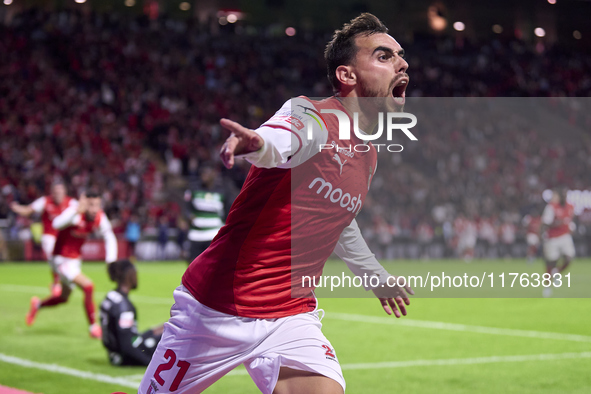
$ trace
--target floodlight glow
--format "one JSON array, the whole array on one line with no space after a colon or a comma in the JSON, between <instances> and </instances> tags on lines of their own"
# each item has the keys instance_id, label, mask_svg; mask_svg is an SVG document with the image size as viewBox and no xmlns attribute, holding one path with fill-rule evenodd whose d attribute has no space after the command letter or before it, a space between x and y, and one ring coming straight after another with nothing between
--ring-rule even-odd
<instances>
[{"instance_id":1,"label":"floodlight glow","mask_svg":"<svg viewBox=\"0 0 591 394\"><path fill-rule=\"evenodd\" d=\"M464 23L460 21L456 21L455 23L454 21L453 28L457 31L464 31L465 27L465 25Z\"/></svg>"}]
</instances>

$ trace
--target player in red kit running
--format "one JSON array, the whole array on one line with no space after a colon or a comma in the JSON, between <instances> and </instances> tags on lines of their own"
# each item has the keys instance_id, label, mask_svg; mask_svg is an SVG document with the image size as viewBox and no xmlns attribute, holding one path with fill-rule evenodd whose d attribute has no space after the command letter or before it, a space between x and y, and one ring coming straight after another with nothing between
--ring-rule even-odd
<instances>
[{"instance_id":1,"label":"player in red kit running","mask_svg":"<svg viewBox=\"0 0 591 394\"><path fill-rule=\"evenodd\" d=\"M230 120L222 119L221 125L232 132L221 150L221 159L231 169L237 156L243 157L253 164L241 192L231 208L226 222L208 248L191 263L174 295L175 301L162 338L140 385L138 393L179 394L200 393L234 368L243 364L262 393L344 393L345 384L335 350L323 334L312 286L294 286L300 272L318 279L326 261L333 251L344 261L356 276L368 276L383 284L390 277L368 248L354 219L361 208L376 169L377 155L375 146L353 134L350 140L340 140L337 114L355 111L355 102L364 105L360 97L380 97L379 102L403 105L408 78L404 51L396 40L387 34L387 28L372 14L363 14L335 33L325 52L330 80L336 92L336 96L319 101L301 97L289 101L269 120L256 130L250 130ZM386 312L398 316L405 315L411 288L395 288L386 293L364 285L367 290L372 289ZM373 131L376 122L361 112L358 129ZM355 151L337 148L354 143L363 148ZM306 124L314 129L308 134Z\"/></svg>"},{"instance_id":2,"label":"player in red kit running","mask_svg":"<svg viewBox=\"0 0 591 394\"><path fill-rule=\"evenodd\" d=\"M92 338L101 338L102 334L100 325L95 322L95 307L93 299L93 282L81 272L81 249L88 236L98 229L104 238L106 254L106 263L113 263L117 258L117 242L108 218L101 208L101 197L95 193L90 193L86 195L82 195L79 200L73 204L53 220L52 225L58 232L56 240L52 262L52 268L60 277L62 284L62 291L60 295L51 297L41 300L35 296L31 300L31 308L26 318L27 325L32 325L39 309L57 305L67 302L71 293L73 285L78 286L84 293L84 307L89 323L89 331Z\"/></svg>"},{"instance_id":3,"label":"player in red kit running","mask_svg":"<svg viewBox=\"0 0 591 394\"><path fill-rule=\"evenodd\" d=\"M41 245L49 264L51 265L52 257L57 234L58 231L52 227L52 220L74 203L74 199L68 196L65 184L60 181L56 181L52 184L50 195L41 197L28 205L20 205L15 202L11 205L11 209L19 215L27 217L34 213L40 213L43 227L43 233L41 239ZM53 282L51 288L52 295L59 296L62 290L59 275L52 270Z\"/></svg>"},{"instance_id":4,"label":"player in red kit running","mask_svg":"<svg viewBox=\"0 0 591 394\"><path fill-rule=\"evenodd\" d=\"M552 275L552 279L556 280L555 274L562 273L569 265L571 261L575 256L575 248L572 236L575 226L573 221L574 215L574 208L571 204L567 202L567 189L563 188L554 192L551 202L546 206L542 214L542 223L541 230L544 239L543 250L546 263L546 272ZM552 293L552 288L548 287L544 289L544 296L549 297ZM558 261L562 258L562 264L558 267Z\"/></svg>"}]
</instances>

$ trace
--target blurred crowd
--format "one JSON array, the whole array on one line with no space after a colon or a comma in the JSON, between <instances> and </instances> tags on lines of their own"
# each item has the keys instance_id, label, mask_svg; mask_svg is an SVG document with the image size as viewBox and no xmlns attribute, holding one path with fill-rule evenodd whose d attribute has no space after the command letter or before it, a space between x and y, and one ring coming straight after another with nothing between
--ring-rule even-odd
<instances>
[{"instance_id":1,"label":"blurred crowd","mask_svg":"<svg viewBox=\"0 0 591 394\"><path fill-rule=\"evenodd\" d=\"M540 217L548 198L543 199L544 192L557 187L566 187L572 190L589 190L590 186L588 173L591 169L591 136L587 133L591 125L590 100L586 98L519 99L461 98L422 98L408 101L404 110L415 114L421 123L413 129L419 140L415 142L400 139L405 151L399 154L380 152L378 170L369 193L369 197L358 219L364 227L373 229L368 236L377 245L387 245L395 237L427 243L437 237L446 244L446 255L457 253L459 239L464 235L486 245L495 245L497 255L509 254L516 241L524 242L528 227L523 220L526 216ZM575 237L589 235L591 228L590 212L587 208L577 220L579 224Z\"/></svg>"},{"instance_id":2,"label":"blurred crowd","mask_svg":"<svg viewBox=\"0 0 591 394\"><path fill-rule=\"evenodd\" d=\"M72 11L47 12L34 10L16 16L9 26L0 26L0 188L0 220L15 233L29 223L10 214L8 205L13 199L25 204L46 193L55 177L65 180L72 196L90 188L103 193L105 208L118 234L123 234L129 221L139 222L141 228L177 227L182 202L174 196L175 179L196 180L204 164L217 166L220 183L238 191L249 168L243 161L234 170L223 169L216 156L227 134L217 122L225 116L252 128L258 127L292 96L324 97L331 95L322 53L330 34L305 33L290 37L242 26L214 34L194 21L92 14L84 16ZM439 98L434 104L455 120L446 124L426 124L421 128L438 132L420 134L417 145L405 143L404 154L383 154L378 174L360 220L368 234L422 238L441 235L460 214L476 222L488 220L498 228L505 222L517 226L525 213L542 209L541 191L559 185L588 189L588 171L591 166L591 142L583 135L560 139L541 133L516 112L508 116L498 108L490 109L491 122L481 122L479 103L469 109ZM448 38L418 37L406 44L411 81L406 97L454 97L589 96L591 92L591 56L558 46L544 48L516 40L479 43L461 42ZM549 108L574 126L591 127L591 119L579 102L555 99ZM418 115L420 108L408 110Z\"/></svg>"}]
</instances>

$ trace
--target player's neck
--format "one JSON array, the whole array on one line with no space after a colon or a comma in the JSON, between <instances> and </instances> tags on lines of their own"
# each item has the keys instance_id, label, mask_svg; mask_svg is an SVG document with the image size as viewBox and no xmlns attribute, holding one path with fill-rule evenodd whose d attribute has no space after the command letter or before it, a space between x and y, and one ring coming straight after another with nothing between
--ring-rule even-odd
<instances>
[{"instance_id":1,"label":"player's neck","mask_svg":"<svg viewBox=\"0 0 591 394\"><path fill-rule=\"evenodd\" d=\"M128 295L131 289L131 286L124 284L120 284L117 289L118 292L125 295Z\"/></svg>"}]
</instances>

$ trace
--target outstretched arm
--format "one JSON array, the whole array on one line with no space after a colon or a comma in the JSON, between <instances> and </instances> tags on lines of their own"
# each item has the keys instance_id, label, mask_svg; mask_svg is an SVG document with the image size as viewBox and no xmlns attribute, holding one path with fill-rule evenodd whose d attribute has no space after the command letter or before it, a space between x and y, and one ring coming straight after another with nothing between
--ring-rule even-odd
<instances>
[{"instance_id":1,"label":"outstretched arm","mask_svg":"<svg viewBox=\"0 0 591 394\"><path fill-rule=\"evenodd\" d=\"M15 202L11 203L10 206L11 210L20 216L28 217L34 213L41 213L45 209L46 201L46 197L41 197L28 205L21 205Z\"/></svg>"},{"instance_id":2,"label":"outstretched arm","mask_svg":"<svg viewBox=\"0 0 591 394\"><path fill-rule=\"evenodd\" d=\"M292 168L304 162L319 152L320 145L326 143L328 136L326 128L315 122L311 122L312 132L308 133L307 123L311 118L305 111L314 110L314 105L309 101L303 98L295 98L287 101L277 113L255 130L250 130L237 123L227 119L221 119L220 124L232 133L223 146L220 153L221 158L226 168L231 168L235 162L235 157L240 156L259 168Z\"/></svg>"},{"instance_id":3,"label":"outstretched arm","mask_svg":"<svg viewBox=\"0 0 591 394\"><path fill-rule=\"evenodd\" d=\"M410 305L408 294L414 295L414 291L408 286L401 288L397 286L392 287L386 286L382 287L388 280L389 274L377 260L374 255L370 250L362 236L359 227L354 219L349 226L344 229L342 233L335 249L335 254L343 260L354 274L361 277L365 275L369 277L376 276L380 279L378 288L366 288L366 290L372 289L374 293L379 300L385 312L390 315L393 313L397 317L407 314L405 305Z\"/></svg>"},{"instance_id":4,"label":"outstretched arm","mask_svg":"<svg viewBox=\"0 0 591 394\"><path fill-rule=\"evenodd\" d=\"M17 214L17 215L25 217L29 217L34 211L30 205L21 205L15 202L14 202L10 204L10 206L11 210Z\"/></svg>"},{"instance_id":5,"label":"outstretched arm","mask_svg":"<svg viewBox=\"0 0 591 394\"><path fill-rule=\"evenodd\" d=\"M264 141L262 137L254 131L246 128L238 123L227 119L220 119L220 125L232 133L228 138L222 147L220 154L222 161L227 168L232 168L235 161L235 156L247 154L261 150L264 145Z\"/></svg>"}]
</instances>

